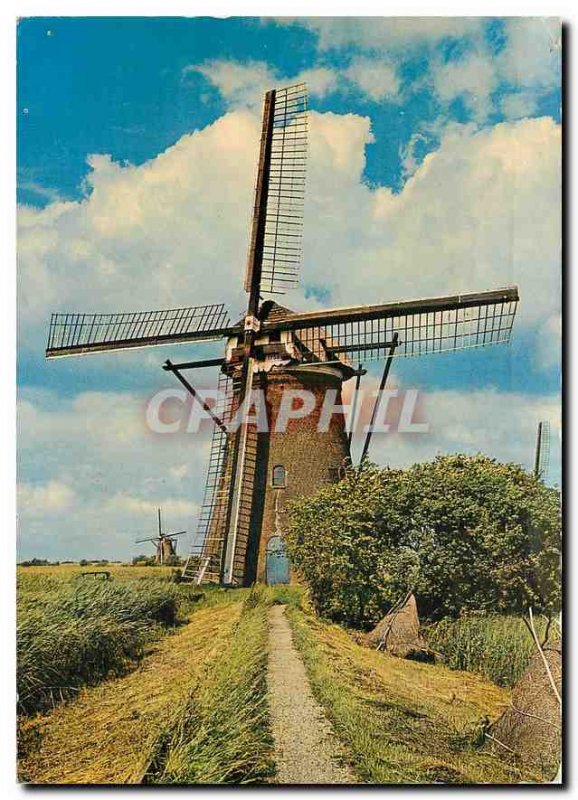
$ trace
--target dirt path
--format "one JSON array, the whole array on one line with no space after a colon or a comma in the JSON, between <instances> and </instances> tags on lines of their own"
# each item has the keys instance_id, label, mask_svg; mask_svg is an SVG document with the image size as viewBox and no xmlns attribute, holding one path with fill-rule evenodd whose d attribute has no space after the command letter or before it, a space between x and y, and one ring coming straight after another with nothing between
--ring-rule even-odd
<instances>
[{"instance_id":1,"label":"dirt path","mask_svg":"<svg viewBox=\"0 0 578 800\"><path fill-rule=\"evenodd\" d=\"M268 688L272 730L275 742L275 758L277 766L276 782L283 784L350 784L356 782L350 770L340 763L341 749L330 724L325 717L322 709L313 697L303 662L293 643L290 626L285 614L285 606L275 605L269 611L270 636L269 645Z\"/></svg>"},{"instance_id":2,"label":"dirt path","mask_svg":"<svg viewBox=\"0 0 578 800\"><path fill-rule=\"evenodd\" d=\"M28 720L23 724L22 734L28 742L27 755L19 764L19 780L39 784L114 784L139 783L153 755L159 736L201 672L204 666L227 641L234 623L239 618L241 604L235 604L198 610L192 615L190 623L175 633L167 635L154 644L140 666L129 674L82 691L75 701L62 705L50 714Z\"/></svg>"}]
</instances>

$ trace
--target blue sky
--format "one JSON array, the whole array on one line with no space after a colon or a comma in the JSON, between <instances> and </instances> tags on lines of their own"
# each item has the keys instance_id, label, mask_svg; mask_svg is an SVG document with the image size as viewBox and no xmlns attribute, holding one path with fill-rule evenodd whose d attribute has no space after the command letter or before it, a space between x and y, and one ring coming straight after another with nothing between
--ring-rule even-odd
<instances>
[{"instance_id":1,"label":"blue sky","mask_svg":"<svg viewBox=\"0 0 578 800\"><path fill-rule=\"evenodd\" d=\"M302 307L367 302L519 284L523 302L511 347L399 362L393 376L400 386L417 387L445 410L427 443L377 442L374 457L381 462L408 463L458 446L442 420L463 412L464 449L482 449L498 458L530 464L536 422L550 416L555 433L559 430L559 189L560 33L557 21L542 19L282 20L186 18L29 18L18 24L19 378L21 416L19 471L21 553L81 558L89 540L95 554L131 555L127 539L114 531L144 526L155 503L164 503L176 526L192 529L202 488L204 445L191 457L192 442L154 449L136 422L146 398L167 384L161 361L192 354L187 347L46 363L42 352L50 310L124 310L225 301L235 316L245 303L240 286L245 256L261 96L268 87L304 78L310 86L312 141L302 290L283 302ZM117 437L94 436L94 427L107 419L134 431L122 451ZM92 460L73 443L81 430L91 444ZM558 445L554 442L552 480L559 480ZM47 543L45 531L61 530L60 544ZM156 462L143 465L145 450ZM49 431L63 431L57 442Z\"/></svg>"}]
</instances>

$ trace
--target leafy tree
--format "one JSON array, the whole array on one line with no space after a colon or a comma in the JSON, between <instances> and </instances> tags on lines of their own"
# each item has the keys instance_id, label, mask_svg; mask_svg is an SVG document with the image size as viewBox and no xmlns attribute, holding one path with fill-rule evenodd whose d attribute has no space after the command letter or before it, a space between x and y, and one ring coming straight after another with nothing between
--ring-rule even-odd
<instances>
[{"instance_id":1,"label":"leafy tree","mask_svg":"<svg viewBox=\"0 0 578 800\"><path fill-rule=\"evenodd\" d=\"M132 559L132 566L155 566L156 561L154 556L149 556L141 554Z\"/></svg>"},{"instance_id":2,"label":"leafy tree","mask_svg":"<svg viewBox=\"0 0 578 800\"><path fill-rule=\"evenodd\" d=\"M353 625L369 626L410 589L416 593L421 613L431 619L475 609L501 613L522 611L529 605L547 614L560 606L559 564L560 560L560 498L557 490L549 488L517 465L499 463L483 455L438 456L433 462L417 464L406 470L381 469L366 463L359 469L351 469L340 483L325 488L313 497L291 504L287 544L292 561L309 585L314 604L321 615Z\"/></svg>"}]
</instances>

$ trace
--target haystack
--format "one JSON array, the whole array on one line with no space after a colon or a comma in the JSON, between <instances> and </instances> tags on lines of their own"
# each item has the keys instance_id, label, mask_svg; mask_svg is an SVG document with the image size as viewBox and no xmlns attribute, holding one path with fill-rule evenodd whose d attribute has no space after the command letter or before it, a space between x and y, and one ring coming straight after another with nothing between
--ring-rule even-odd
<instances>
[{"instance_id":1,"label":"haystack","mask_svg":"<svg viewBox=\"0 0 578 800\"><path fill-rule=\"evenodd\" d=\"M392 655L403 658L424 659L428 657L429 651L426 643L420 635L420 625L415 596L411 594L398 606L393 608L376 626L367 636L367 641L369 645L385 651Z\"/></svg>"},{"instance_id":2,"label":"haystack","mask_svg":"<svg viewBox=\"0 0 578 800\"><path fill-rule=\"evenodd\" d=\"M550 780L555 777L560 763L561 751L561 709L540 653L536 650L526 671L513 690L511 705L490 729L489 748L503 756L508 752L517 757L524 765L541 773ZM560 639L544 646L544 653L559 695L561 694L562 657Z\"/></svg>"}]
</instances>

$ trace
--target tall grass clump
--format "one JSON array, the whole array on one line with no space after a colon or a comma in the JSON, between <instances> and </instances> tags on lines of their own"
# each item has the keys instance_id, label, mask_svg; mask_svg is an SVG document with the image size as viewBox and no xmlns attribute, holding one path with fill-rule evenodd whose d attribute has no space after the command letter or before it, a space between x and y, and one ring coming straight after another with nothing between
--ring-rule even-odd
<instances>
[{"instance_id":1,"label":"tall grass clump","mask_svg":"<svg viewBox=\"0 0 578 800\"><path fill-rule=\"evenodd\" d=\"M452 669L463 670L479 673L500 686L511 687L517 683L526 669L535 648L533 641L521 617L517 616L468 616L455 620L447 618L422 630L431 649L437 653L443 663ZM545 619L539 618L536 622L539 636L545 629Z\"/></svg>"},{"instance_id":2,"label":"tall grass clump","mask_svg":"<svg viewBox=\"0 0 578 800\"><path fill-rule=\"evenodd\" d=\"M233 631L229 647L212 662L187 699L175 714L175 723L165 740L156 765L152 766L148 782L168 784L241 784L261 782L273 773L272 742L268 726L268 712L266 700L267 627L268 593L260 587L250 592L244 600L242 614Z\"/></svg>"},{"instance_id":3,"label":"tall grass clump","mask_svg":"<svg viewBox=\"0 0 578 800\"><path fill-rule=\"evenodd\" d=\"M19 589L17 637L18 677L17 681L19 712L27 714L47 709L85 685L91 685L109 675L121 673L130 662L142 656L144 644L163 626L175 625L179 601L177 586L165 581L147 580L124 583L78 580L67 582L40 577L21 581Z\"/></svg>"}]
</instances>

